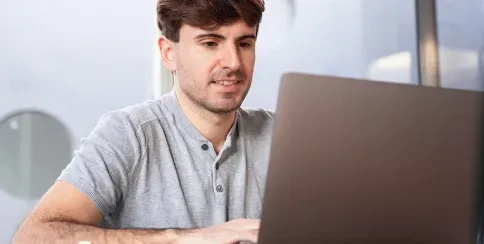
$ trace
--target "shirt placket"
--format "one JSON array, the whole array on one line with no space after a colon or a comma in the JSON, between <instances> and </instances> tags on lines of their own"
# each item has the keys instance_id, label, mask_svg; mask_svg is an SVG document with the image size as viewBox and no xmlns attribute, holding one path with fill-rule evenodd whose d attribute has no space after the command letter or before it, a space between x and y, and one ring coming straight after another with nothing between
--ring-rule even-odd
<instances>
[{"instance_id":1,"label":"shirt placket","mask_svg":"<svg viewBox=\"0 0 484 244\"><path fill-rule=\"evenodd\" d=\"M209 142L204 142L201 147L205 154L205 158L207 162L211 165L212 185L213 195L214 193L215 206L212 206L213 210L214 218L215 223L221 223L226 222L226 210L227 198L226 183L221 175L224 172L220 172L221 162L225 150L225 146L218 155L215 152L213 145Z\"/></svg>"}]
</instances>

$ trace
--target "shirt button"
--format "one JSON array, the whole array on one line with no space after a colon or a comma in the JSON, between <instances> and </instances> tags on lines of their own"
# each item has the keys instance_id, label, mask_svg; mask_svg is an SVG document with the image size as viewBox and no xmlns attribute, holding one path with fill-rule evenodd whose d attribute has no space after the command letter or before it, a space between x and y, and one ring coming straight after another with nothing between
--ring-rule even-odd
<instances>
[{"instance_id":1,"label":"shirt button","mask_svg":"<svg viewBox=\"0 0 484 244\"><path fill-rule=\"evenodd\" d=\"M207 151L209 148L207 144L204 144L201 146L202 150Z\"/></svg>"},{"instance_id":2,"label":"shirt button","mask_svg":"<svg viewBox=\"0 0 484 244\"><path fill-rule=\"evenodd\" d=\"M216 188L217 192L223 192L224 189L223 188L221 185L217 185Z\"/></svg>"},{"instance_id":3,"label":"shirt button","mask_svg":"<svg viewBox=\"0 0 484 244\"><path fill-rule=\"evenodd\" d=\"M217 171L219 168L220 164L218 163L216 163L215 168Z\"/></svg>"}]
</instances>

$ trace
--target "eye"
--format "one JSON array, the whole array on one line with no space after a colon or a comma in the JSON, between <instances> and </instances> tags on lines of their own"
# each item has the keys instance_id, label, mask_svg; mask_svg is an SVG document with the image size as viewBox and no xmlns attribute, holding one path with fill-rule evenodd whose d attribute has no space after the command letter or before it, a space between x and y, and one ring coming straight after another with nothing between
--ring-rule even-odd
<instances>
[{"instance_id":1,"label":"eye","mask_svg":"<svg viewBox=\"0 0 484 244\"><path fill-rule=\"evenodd\" d=\"M252 46L251 43L243 42L245 43L241 43L239 44L240 46L241 47L245 49L248 49Z\"/></svg>"},{"instance_id":2,"label":"eye","mask_svg":"<svg viewBox=\"0 0 484 244\"><path fill-rule=\"evenodd\" d=\"M204 42L203 45L209 48L212 48L217 46L217 43L212 41L208 42Z\"/></svg>"}]
</instances>

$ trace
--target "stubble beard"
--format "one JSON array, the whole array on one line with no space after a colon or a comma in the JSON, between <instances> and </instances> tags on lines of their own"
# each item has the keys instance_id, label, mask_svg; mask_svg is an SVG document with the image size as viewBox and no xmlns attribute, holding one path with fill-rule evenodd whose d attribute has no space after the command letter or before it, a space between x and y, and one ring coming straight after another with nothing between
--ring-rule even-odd
<instances>
[{"instance_id":1,"label":"stubble beard","mask_svg":"<svg viewBox=\"0 0 484 244\"><path fill-rule=\"evenodd\" d=\"M178 81L180 89L185 95L189 100L197 106L212 113L220 115L227 115L236 110L240 108L242 103L249 92L250 86L245 88L238 102L235 94L227 93L223 93L222 96L223 100L228 100L226 101L222 101L223 104L218 104L212 100L209 94L208 90L210 86L215 84L210 84L205 88L201 89L197 87L197 81L189 79L183 67L178 67Z\"/></svg>"}]
</instances>

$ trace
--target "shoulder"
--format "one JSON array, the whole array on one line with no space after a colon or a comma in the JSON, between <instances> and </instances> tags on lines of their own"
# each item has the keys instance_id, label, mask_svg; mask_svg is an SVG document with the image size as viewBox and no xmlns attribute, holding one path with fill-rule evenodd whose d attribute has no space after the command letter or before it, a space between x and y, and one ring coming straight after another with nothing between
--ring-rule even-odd
<instances>
[{"instance_id":1,"label":"shoulder","mask_svg":"<svg viewBox=\"0 0 484 244\"><path fill-rule=\"evenodd\" d=\"M158 100L149 100L145 101L122 108L117 110L111 111L108 114L116 115L126 119L140 126L142 126L155 120L165 119L167 116L167 111L163 105L163 98Z\"/></svg>"},{"instance_id":2,"label":"shoulder","mask_svg":"<svg viewBox=\"0 0 484 244\"><path fill-rule=\"evenodd\" d=\"M261 108L256 108L247 107L243 108L239 108L239 114L244 120L256 122L263 122L267 121L268 122L272 122L275 116L275 112L272 110L265 109Z\"/></svg>"},{"instance_id":3,"label":"shoulder","mask_svg":"<svg viewBox=\"0 0 484 244\"><path fill-rule=\"evenodd\" d=\"M109 111L104 114L100 117L99 123L109 123L112 125L119 125L126 129L126 128L130 128L138 130L148 124L152 122L156 122L160 120L164 120L169 117L170 112L166 105L168 97L164 96L158 99L147 100L137 103L118 109Z\"/></svg>"},{"instance_id":4,"label":"shoulder","mask_svg":"<svg viewBox=\"0 0 484 244\"><path fill-rule=\"evenodd\" d=\"M114 110L108 111L101 115L94 128L87 137L82 139L82 144L92 144L110 151L116 149L122 152L114 152L138 157L144 154L146 147L145 143L148 138L152 136L147 130L155 125L161 125L160 121L167 117L168 112L163 107L163 103L159 100L148 100Z\"/></svg>"},{"instance_id":5,"label":"shoulder","mask_svg":"<svg viewBox=\"0 0 484 244\"><path fill-rule=\"evenodd\" d=\"M275 117L275 113L274 111L261 108L239 108L239 117L238 121L241 125L243 129L252 132L263 134L271 134L274 123Z\"/></svg>"}]
</instances>

